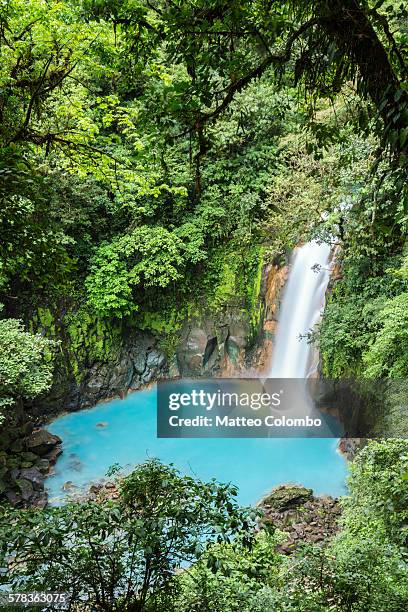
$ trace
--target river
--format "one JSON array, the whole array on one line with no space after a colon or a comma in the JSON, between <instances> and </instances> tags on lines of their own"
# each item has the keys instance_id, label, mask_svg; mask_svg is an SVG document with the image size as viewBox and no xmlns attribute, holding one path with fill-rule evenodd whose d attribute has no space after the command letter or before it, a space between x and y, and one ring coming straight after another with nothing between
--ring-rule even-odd
<instances>
[{"instance_id":1,"label":"river","mask_svg":"<svg viewBox=\"0 0 408 612\"><path fill-rule=\"evenodd\" d=\"M302 484L311 488L318 494L340 495L345 492L346 462L337 450L337 440L331 438L251 439L156 439L156 388L133 393L123 400L115 399L86 410L60 416L49 425L49 430L63 439L63 454L56 464L55 473L46 480L51 503L61 503L66 495L62 488L68 480L76 491L102 478L110 466L118 464L126 470L148 458L156 457L166 463L173 463L181 472L207 480L215 477L218 481L235 483L239 489L238 499L243 504L253 504L274 486L289 482ZM304 378L313 373L316 366L314 352L304 335L312 329L320 317L329 278L329 245L310 242L296 250L291 263L291 269L282 302L273 358L269 376L283 378Z\"/></svg>"}]
</instances>

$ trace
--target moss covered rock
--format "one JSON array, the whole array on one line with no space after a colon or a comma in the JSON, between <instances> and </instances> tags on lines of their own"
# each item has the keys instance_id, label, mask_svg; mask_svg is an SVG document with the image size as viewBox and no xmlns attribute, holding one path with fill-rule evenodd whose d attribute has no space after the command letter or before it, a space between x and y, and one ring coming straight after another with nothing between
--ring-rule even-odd
<instances>
[{"instance_id":1,"label":"moss covered rock","mask_svg":"<svg viewBox=\"0 0 408 612\"><path fill-rule=\"evenodd\" d=\"M298 507L302 505L313 498L313 493L312 489L297 485L281 485L273 490L268 496L263 499L263 504L275 510L283 511Z\"/></svg>"}]
</instances>

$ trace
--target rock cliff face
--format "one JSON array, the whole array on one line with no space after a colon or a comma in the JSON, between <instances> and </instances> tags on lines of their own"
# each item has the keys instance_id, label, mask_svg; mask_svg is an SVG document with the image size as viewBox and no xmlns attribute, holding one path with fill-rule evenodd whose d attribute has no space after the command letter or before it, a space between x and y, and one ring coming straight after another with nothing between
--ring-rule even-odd
<instances>
[{"instance_id":1,"label":"rock cliff face","mask_svg":"<svg viewBox=\"0 0 408 612\"><path fill-rule=\"evenodd\" d=\"M224 312L212 313L209 305L204 308L202 313L186 320L181 329L173 354L167 355L161 347L161 337L152 333L135 329L124 329L108 337L104 329L93 330L89 324L79 337L80 342L76 362L77 372L70 365L76 347L70 344L71 357L56 367L55 383L50 393L30 409L32 414L42 420L64 411L73 411L93 406L99 401L119 396L141 388L154 381L171 377L212 377L217 376L230 377L266 371L271 354L281 291L285 281L287 269L271 264L264 267L255 312L251 312L235 307L226 308ZM96 341L101 343L102 347L109 346L109 350L104 349L95 354L84 348L89 333L95 334Z\"/></svg>"},{"instance_id":2,"label":"rock cliff face","mask_svg":"<svg viewBox=\"0 0 408 612\"><path fill-rule=\"evenodd\" d=\"M222 372L228 372L232 375L240 371L244 366L246 359L246 352L252 341L250 324L247 317L231 311L222 319L214 320L209 317L197 318L185 323L182 331L180 343L176 350L176 361L179 374L184 377L207 377L218 376Z\"/></svg>"},{"instance_id":3,"label":"rock cliff face","mask_svg":"<svg viewBox=\"0 0 408 612\"><path fill-rule=\"evenodd\" d=\"M214 318L210 316L199 318L186 322L181 335L181 341L176 351L178 373L184 377L210 376L232 377L244 374L257 376L266 371L269 365L272 352L274 336L277 324L277 315L281 294L287 275L287 268L271 264L264 267L262 276L258 307L260 315L256 325L252 323L250 313L232 309L226 312L223 317Z\"/></svg>"},{"instance_id":4,"label":"rock cliff face","mask_svg":"<svg viewBox=\"0 0 408 612\"><path fill-rule=\"evenodd\" d=\"M56 381L50 393L33 407L32 412L35 416L48 416L64 411L73 411L92 406L100 401L124 394L130 391L137 390L155 380L168 377L169 369L167 359L163 351L158 348L157 339L150 333L135 330L124 338L119 339L113 351L104 359L94 359L84 365L84 370L79 380L72 372L68 373L62 369L56 372Z\"/></svg>"},{"instance_id":5,"label":"rock cliff face","mask_svg":"<svg viewBox=\"0 0 408 612\"><path fill-rule=\"evenodd\" d=\"M274 343L277 326L278 314L283 290L288 274L288 266L281 266L274 264L270 264L264 268L263 290L265 309L262 324L262 329L259 341L250 355L249 364L249 369L258 375L260 374L267 375L272 360Z\"/></svg>"}]
</instances>

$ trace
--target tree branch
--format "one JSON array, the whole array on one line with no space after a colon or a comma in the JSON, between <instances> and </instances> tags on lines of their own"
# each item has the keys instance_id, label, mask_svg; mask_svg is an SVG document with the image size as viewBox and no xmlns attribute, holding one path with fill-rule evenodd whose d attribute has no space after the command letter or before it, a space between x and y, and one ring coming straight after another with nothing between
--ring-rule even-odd
<instances>
[{"instance_id":1,"label":"tree branch","mask_svg":"<svg viewBox=\"0 0 408 612\"><path fill-rule=\"evenodd\" d=\"M280 65L286 63L290 58L293 46L296 40L308 30L319 22L317 18L311 18L299 28L291 34L286 42L283 54L274 54L270 53L264 61L251 71L236 81L230 84L227 90L227 94L219 106L209 113L202 113L200 117L201 124L210 120L216 119L229 105L233 99L236 93L240 92L246 85L254 79L259 77L272 65Z\"/></svg>"}]
</instances>

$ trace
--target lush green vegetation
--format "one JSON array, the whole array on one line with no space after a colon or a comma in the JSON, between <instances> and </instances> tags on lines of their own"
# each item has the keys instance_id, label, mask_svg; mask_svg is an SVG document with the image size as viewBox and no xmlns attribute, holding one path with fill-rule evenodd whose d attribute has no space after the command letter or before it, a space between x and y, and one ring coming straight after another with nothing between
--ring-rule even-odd
<instances>
[{"instance_id":1,"label":"lush green vegetation","mask_svg":"<svg viewBox=\"0 0 408 612\"><path fill-rule=\"evenodd\" d=\"M152 461L140 466L120 483L120 497L118 502L89 502L69 504L57 509L22 512L4 510L2 520L5 530L2 534L2 563L11 554L17 553L18 560L4 582L10 581L16 587L49 590L67 589L76 604L85 598L87 610L95 606L100 610L171 610L179 589L175 570L199 558L209 542L229 541L238 532L247 533L247 546L253 536L255 512L239 508L233 498L236 492L233 487L196 481L188 477L181 477L174 469Z\"/></svg>"},{"instance_id":2,"label":"lush green vegetation","mask_svg":"<svg viewBox=\"0 0 408 612\"><path fill-rule=\"evenodd\" d=\"M20 321L13 319L1 319L0 324L0 349L2 356L0 364L0 373L3 396L0 400L0 409L14 408L15 405L22 407L23 398L34 398L41 393L49 389L52 379L51 356L51 342L38 334L35 335L25 331Z\"/></svg>"},{"instance_id":3,"label":"lush green vegetation","mask_svg":"<svg viewBox=\"0 0 408 612\"><path fill-rule=\"evenodd\" d=\"M379 0L247 0L240 2L217 0L9 0L0 4L0 303L0 408L2 429L24 420L23 409L51 387L54 364L62 378L80 380L93 362L113 355L131 328L153 331L171 357L183 322L197 313L246 313L254 331L260 321L259 296L263 264L283 261L295 244L317 237L336 244L337 271L322 323L314 335L321 348L323 375L402 378L408 375L407 153L408 143L408 9L405 1ZM353 463L340 534L324 546L305 546L288 558L277 551L283 535L273 530L257 530L251 513L236 506L233 487L184 479L171 468L150 462L122 481L119 501L78 503L55 509L20 511L4 506L1 524L2 581L10 580L14 588L68 590L82 609L113 610L282 611L398 612L408 607L407 554L407 443L393 440L368 444ZM9 471L2 448L0 473Z\"/></svg>"},{"instance_id":4,"label":"lush green vegetation","mask_svg":"<svg viewBox=\"0 0 408 612\"><path fill-rule=\"evenodd\" d=\"M212 573L204 557L181 579L184 587L181 610L232 610L258 610L287 612L331 610L344 611L363 611L402 610L408 605L408 574L405 560L407 543L405 524L407 508L407 442L394 441L386 443L371 442L361 453L352 466L349 483L350 493L344 502L343 525L340 533L327 547L307 546L299 550L296 556L288 557L276 553L276 544L282 536L278 533L272 534L261 531L250 549L224 544L210 546L210 553L215 554L220 563L219 572Z\"/></svg>"},{"instance_id":5,"label":"lush green vegetation","mask_svg":"<svg viewBox=\"0 0 408 612\"><path fill-rule=\"evenodd\" d=\"M14 0L1 7L1 148L0 152L1 248L0 290L6 316L23 317L30 325L62 340L68 361L75 362L77 338L65 332L78 309L89 318L114 324L121 318L141 328L154 320L159 331L171 335L198 305L223 310L231 303L247 311L256 322L256 297L247 288L256 285L258 244L267 243L266 257L275 257L318 230L323 212L328 216L327 230L342 242L345 280L337 290L321 333L325 368L330 375L343 375L349 366L372 373L393 371L386 353L394 331L382 326L388 307L377 298L394 298L403 289L386 270L399 266L406 228L402 189L406 162L406 11L403 4L362 2L354 7L356 18L350 19L348 2L278 3L273 10L265 2L223 3L110 2L21 2ZM375 300L374 313L361 308L357 300ZM51 317L42 321L38 310L50 309ZM351 327L362 331L354 340ZM363 356L368 343L374 350ZM375 163L374 177L368 170Z\"/></svg>"},{"instance_id":6,"label":"lush green vegetation","mask_svg":"<svg viewBox=\"0 0 408 612\"><path fill-rule=\"evenodd\" d=\"M353 375L360 375L372 377L405 377L408 371L408 363L406 359L406 333L404 299L406 300L406 274L405 254L407 230L404 194L400 193L393 179L378 171L382 181L381 186L366 184L379 177L370 175L356 190L355 203L344 215L344 229L341 259L343 270L343 278L336 286L325 313L320 339L323 354L325 374L335 377Z\"/></svg>"},{"instance_id":7,"label":"lush green vegetation","mask_svg":"<svg viewBox=\"0 0 408 612\"><path fill-rule=\"evenodd\" d=\"M351 467L349 496L345 499L341 532L331 543L299 547L295 556L285 556L275 548L286 536L272 527L256 529L257 512L249 509L240 509L234 500L235 488L211 482L207 484L181 476L173 469L153 461L141 466L119 482L120 494L118 501L72 503L59 508L25 511L3 509L1 533L3 567L8 554L16 559L2 579L16 590L23 588L62 590L85 609L110 610L128 610L233 612L237 610L276 612L315 612L329 610L341 612L399 612L408 606L407 528L408 502L408 444L404 441L370 442Z\"/></svg>"}]
</instances>

